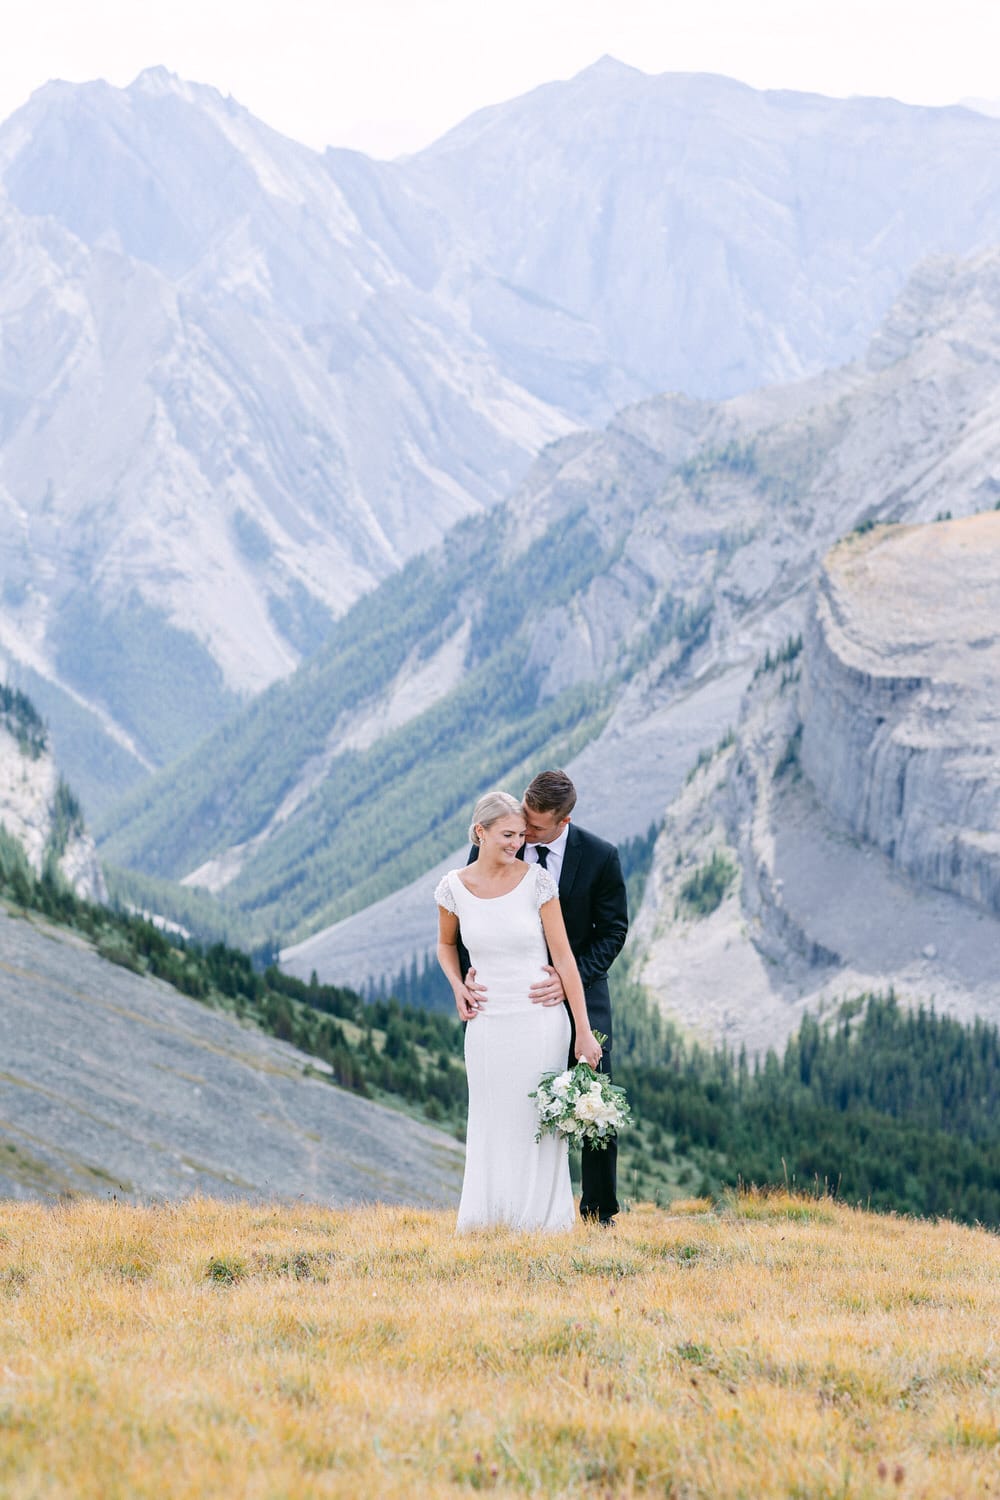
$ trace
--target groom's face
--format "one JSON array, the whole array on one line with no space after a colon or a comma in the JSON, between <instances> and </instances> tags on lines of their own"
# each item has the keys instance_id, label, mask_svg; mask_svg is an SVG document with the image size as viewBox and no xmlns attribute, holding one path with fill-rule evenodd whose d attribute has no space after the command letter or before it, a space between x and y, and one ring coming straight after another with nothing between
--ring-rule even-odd
<instances>
[{"instance_id":1,"label":"groom's face","mask_svg":"<svg viewBox=\"0 0 1000 1500\"><path fill-rule=\"evenodd\" d=\"M525 820L525 841L529 844L550 844L558 839L569 822L569 818L557 819L551 811L535 810L525 803L523 809Z\"/></svg>"}]
</instances>

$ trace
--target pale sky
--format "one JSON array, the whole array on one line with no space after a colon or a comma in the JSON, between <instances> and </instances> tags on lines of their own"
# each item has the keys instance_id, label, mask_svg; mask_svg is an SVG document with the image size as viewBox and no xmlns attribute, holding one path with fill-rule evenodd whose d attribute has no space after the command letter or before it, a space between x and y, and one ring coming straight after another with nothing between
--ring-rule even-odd
<instances>
[{"instance_id":1,"label":"pale sky","mask_svg":"<svg viewBox=\"0 0 1000 1500\"><path fill-rule=\"evenodd\" d=\"M477 108L576 73L607 53L646 72L699 71L726 74L760 88L792 88L836 95L885 94L910 103L937 104L1000 96L1000 0L639 0L2 0L4 14L0 82L0 118L6 118L36 88L53 77L79 81L100 77L122 87L145 67L161 64L184 78L213 85L286 134L320 149L329 143L387 156L420 148Z\"/></svg>"}]
</instances>

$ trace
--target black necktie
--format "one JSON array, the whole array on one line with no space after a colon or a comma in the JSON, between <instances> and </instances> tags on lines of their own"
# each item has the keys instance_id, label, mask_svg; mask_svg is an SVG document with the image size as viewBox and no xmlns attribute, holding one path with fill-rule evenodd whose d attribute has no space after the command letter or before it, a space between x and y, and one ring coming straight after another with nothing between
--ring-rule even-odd
<instances>
[{"instance_id":1,"label":"black necktie","mask_svg":"<svg viewBox=\"0 0 1000 1500\"><path fill-rule=\"evenodd\" d=\"M536 845L535 850L538 864L545 870L547 867L547 860L550 850L548 846L540 845Z\"/></svg>"}]
</instances>

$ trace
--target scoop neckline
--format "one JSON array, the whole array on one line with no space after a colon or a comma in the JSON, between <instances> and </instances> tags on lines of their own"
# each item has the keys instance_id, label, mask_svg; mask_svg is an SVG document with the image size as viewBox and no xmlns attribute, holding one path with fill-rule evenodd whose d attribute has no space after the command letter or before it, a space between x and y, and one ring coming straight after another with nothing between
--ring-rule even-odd
<instances>
[{"instance_id":1,"label":"scoop neckline","mask_svg":"<svg viewBox=\"0 0 1000 1500\"><path fill-rule=\"evenodd\" d=\"M454 872L463 889L474 899L486 902L503 899L517 891L529 876L532 865L526 863L526 869L518 883L508 891L498 896L487 897L479 896L466 885L458 871Z\"/></svg>"}]
</instances>

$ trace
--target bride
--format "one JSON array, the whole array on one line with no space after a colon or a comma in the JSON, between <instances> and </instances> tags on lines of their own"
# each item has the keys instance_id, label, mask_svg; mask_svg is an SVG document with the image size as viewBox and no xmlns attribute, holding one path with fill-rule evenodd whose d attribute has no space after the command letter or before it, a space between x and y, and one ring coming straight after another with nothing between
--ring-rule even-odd
<instances>
[{"instance_id":1,"label":"bride","mask_svg":"<svg viewBox=\"0 0 1000 1500\"><path fill-rule=\"evenodd\" d=\"M566 1139L547 1135L536 1143L537 1113L530 1095L544 1071L565 1069L571 1033L567 1009L533 1004L528 989L541 978L548 959L561 978L575 1025L575 1056L597 1066L602 1051L589 1026L582 985L568 941L555 882L541 866L517 858L526 834L522 805L506 792L492 791L481 797L475 808L469 839L479 847L476 861L443 877L434 894L439 908L438 959L454 993L458 1015L467 1022L465 1042L469 1103L465 1173L457 1226L459 1231L501 1223L521 1229L568 1230L575 1221ZM465 987L457 949L460 935L486 994L475 996Z\"/></svg>"}]
</instances>

